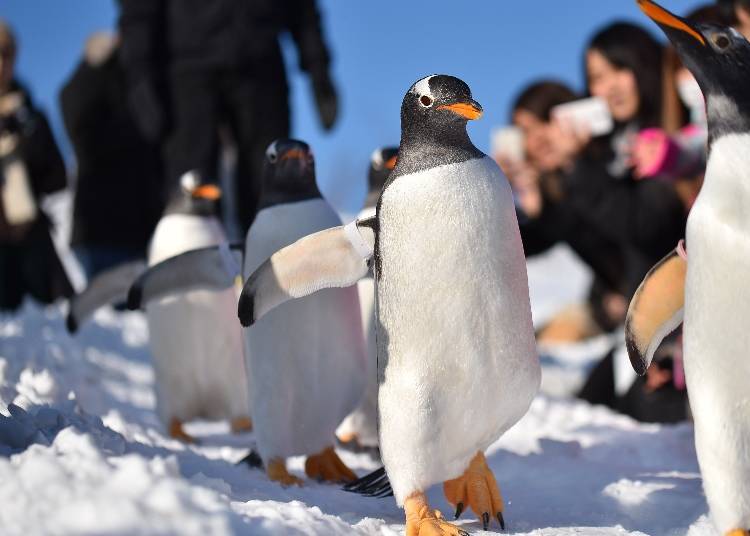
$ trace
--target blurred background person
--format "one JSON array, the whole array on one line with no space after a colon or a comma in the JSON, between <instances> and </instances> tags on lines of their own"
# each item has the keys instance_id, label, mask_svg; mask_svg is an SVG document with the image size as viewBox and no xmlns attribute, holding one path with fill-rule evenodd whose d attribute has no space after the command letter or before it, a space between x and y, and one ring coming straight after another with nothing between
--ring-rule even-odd
<instances>
[{"instance_id":1,"label":"blurred background person","mask_svg":"<svg viewBox=\"0 0 750 536\"><path fill-rule=\"evenodd\" d=\"M163 177L158 145L147 141L136 126L128 105L125 74L119 62L119 43L116 35L104 32L92 34L87 41L82 59L61 90L59 97L65 127L75 153L77 165L71 245L88 278L114 265L139 258L146 259L146 248L164 206Z\"/></svg>"},{"instance_id":2,"label":"blurred background person","mask_svg":"<svg viewBox=\"0 0 750 536\"><path fill-rule=\"evenodd\" d=\"M611 323L600 324L601 314L594 314L593 309L602 307L600 289L605 288L620 294L620 262L616 245L567 206L565 175L572 165L574 155L567 151L561 151L559 142L554 138L560 134L553 124L551 113L556 106L579 99L575 92L563 84L549 79L533 83L522 90L513 105L511 116L513 124L519 129L523 137L524 159L514 158L500 153L498 159L512 186L519 211L519 225L526 255L531 256L544 252L559 242L567 243L578 256L593 272L595 281L587 303L573 305L562 310L539 331L538 340L542 343L576 342L612 329Z\"/></svg>"},{"instance_id":3,"label":"blurred background person","mask_svg":"<svg viewBox=\"0 0 750 536\"><path fill-rule=\"evenodd\" d=\"M242 0L189 1L181 0L123 0L119 24L122 38L122 60L127 72L131 104L139 127L149 140L163 141L168 191L187 170L196 170L206 177L218 177L219 127L225 125L237 149L234 200L243 237L252 222L256 211L264 151L272 140L289 136L290 120L287 79L279 42L280 34L289 31L296 45L301 69L309 74L321 122L326 129L332 128L337 118L338 98L329 73L330 56L322 34L320 17L314 0L265 0L250 2Z\"/></svg>"},{"instance_id":4,"label":"blurred background person","mask_svg":"<svg viewBox=\"0 0 750 536\"><path fill-rule=\"evenodd\" d=\"M40 206L43 196L64 189L66 185L65 167L45 117L32 103L29 93L14 77L14 67L18 50L16 41L10 27L0 18L0 172L2 176L2 187L0 209L0 310L16 310L27 294L43 303L50 303L60 297L70 297L72 288L50 236L51 222Z\"/></svg>"},{"instance_id":5,"label":"blurred background person","mask_svg":"<svg viewBox=\"0 0 750 536\"><path fill-rule=\"evenodd\" d=\"M750 0L718 0L717 5L720 10L721 19L717 22L732 26L743 35L746 39L750 39Z\"/></svg>"}]
</instances>

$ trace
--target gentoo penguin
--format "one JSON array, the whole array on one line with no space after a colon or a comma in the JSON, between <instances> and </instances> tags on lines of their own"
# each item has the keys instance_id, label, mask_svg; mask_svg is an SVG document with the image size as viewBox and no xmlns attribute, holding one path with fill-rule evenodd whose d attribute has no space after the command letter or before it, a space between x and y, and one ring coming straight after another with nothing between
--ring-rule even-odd
<instances>
[{"instance_id":1,"label":"gentoo penguin","mask_svg":"<svg viewBox=\"0 0 750 536\"><path fill-rule=\"evenodd\" d=\"M148 324L154 364L158 414L173 437L189 442L193 440L183 429L183 422L193 419L229 420L234 430L239 431L250 427L246 372L241 329L232 318L237 302L236 290L232 287L218 291L198 289L156 298L144 303ZM155 230L149 249L148 264L153 266L169 258L191 250L227 242L221 223L215 216L216 204L221 194L217 186L203 182L197 172L189 172L182 176L178 190L173 196ZM131 289L130 306L134 306ZM140 277L148 279L148 271Z\"/></svg>"},{"instance_id":2,"label":"gentoo penguin","mask_svg":"<svg viewBox=\"0 0 750 536\"><path fill-rule=\"evenodd\" d=\"M722 533L733 536L750 535L750 371L748 318L750 314L750 217L750 70L750 43L733 29L711 24L692 24L648 0L639 0L640 8L660 26L672 43L685 66L692 72L706 97L709 137L709 154L703 187L689 215L686 233L687 256L672 253L651 270L631 302L626 327L628 348L634 368L641 373L645 371L660 340L684 318L683 341L683 359L695 430L695 444L706 496L714 522Z\"/></svg>"},{"instance_id":3,"label":"gentoo penguin","mask_svg":"<svg viewBox=\"0 0 750 536\"><path fill-rule=\"evenodd\" d=\"M357 283L363 327L367 351L367 367L365 391L359 406L342 423L337 430L337 435L344 446L358 450L372 450L377 448L377 395L378 391L377 372L376 322L375 305L375 286L372 270L368 275ZM368 172L368 191L364 206L357 218L364 219L375 215L377 202L387 179L396 164L398 147L385 147L375 150L371 156Z\"/></svg>"},{"instance_id":4,"label":"gentoo penguin","mask_svg":"<svg viewBox=\"0 0 750 536\"><path fill-rule=\"evenodd\" d=\"M531 318L525 261L509 185L496 164L473 145L466 131L467 121L480 117L482 110L463 81L448 75L432 75L417 81L405 95L401 109L401 141L396 166L389 178L378 203L376 216L310 235L272 255L245 283L237 311L243 325L261 322L269 310L290 299L305 296L322 288L352 285L367 273L369 261L374 261L378 311L379 439L381 454L397 503L406 509L406 535L465 534L429 507L424 491L431 485L443 481L445 494L460 514L467 503L487 526L493 514L502 525L503 500L482 452L525 414L540 384L540 370Z\"/></svg>"},{"instance_id":5,"label":"gentoo penguin","mask_svg":"<svg viewBox=\"0 0 750 536\"><path fill-rule=\"evenodd\" d=\"M257 446L269 478L285 485L302 483L286 471L286 458L296 455L308 455L304 469L309 477L329 481L352 481L357 476L343 464L333 449L336 429L341 422L358 404L363 393L366 362L359 304L356 288L326 290L279 307L245 332L248 363L253 373L250 379ZM274 252L310 233L341 224L341 220L321 195L316 184L313 156L307 144L296 140L282 139L271 143L266 152L262 190L257 216L246 236L244 273L251 274Z\"/></svg>"}]
</instances>

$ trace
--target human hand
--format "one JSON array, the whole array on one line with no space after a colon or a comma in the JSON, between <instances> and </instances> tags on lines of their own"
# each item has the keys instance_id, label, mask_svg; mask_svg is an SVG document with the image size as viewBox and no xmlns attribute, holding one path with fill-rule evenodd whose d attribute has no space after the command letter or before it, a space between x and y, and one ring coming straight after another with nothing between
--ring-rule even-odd
<instances>
[{"instance_id":1,"label":"human hand","mask_svg":"<svg viewBox=\"0 0 750 536\"><path fill-rule=\"evenodd\" d=\"M591 138L590 132L584 127L562 118L554 118L550 121L549 132L549 142L560 161L566 165L570 165L590 142Z\"/></svg>"},{"instance_id":2,"label":"human hand","mask_svg":"<svg viewBox=\"0 0 750 536\"><path fill-rule=\"evenodd\" d=\"M312 73L312 80L313 90L320 120L324 129L327 131L331 130L335 124L338 114L338 98L336 90L327 72Z\"/></svg>"}]
</instances>

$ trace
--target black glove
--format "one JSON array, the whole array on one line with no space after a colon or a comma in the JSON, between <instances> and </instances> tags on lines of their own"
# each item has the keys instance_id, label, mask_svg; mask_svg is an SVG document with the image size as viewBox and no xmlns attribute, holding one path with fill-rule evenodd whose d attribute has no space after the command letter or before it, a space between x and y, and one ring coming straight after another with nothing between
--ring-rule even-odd
<instances>
[{"instance_id":1,"label":"black glove","mask_svg":"<svg viewBox=\"0 0 750 536\"><path fill-rule=\"evenodd\" d=\"M314 94L319 116L323 127L326 131L331 130L336 121L338 113L338 99L336 91L327 71L312 73L312 82Z\"/></svg>"},{"instance_id":2,"label":"black glove","mask_svg":"<svg viewBox=\"0 0 750 536\"><path fill-rule=\"evenodd\" d=\"M167 126L166 115L162 100L157 90L156 85L151 79L145 77L136 82L130 89L129 100L134 120L139 130L146 140L153 143L160 142L166 134Z\"/></svg>"}]
</instances>

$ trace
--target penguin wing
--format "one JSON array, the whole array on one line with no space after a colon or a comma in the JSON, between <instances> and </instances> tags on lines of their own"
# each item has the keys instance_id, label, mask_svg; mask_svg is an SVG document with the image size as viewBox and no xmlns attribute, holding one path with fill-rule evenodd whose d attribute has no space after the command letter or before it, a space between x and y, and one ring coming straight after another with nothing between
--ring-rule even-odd
<instances>
[{"instance_id":1,"label":"penguin wing","mask_svg":"<svg viewBox=\"0 0 750 536\"><path fill-rule=\"evenodd\" d=\"M630 303L625 323L626 345L632 366L638 374L643 375L650 364L655 352L664 338L677 328L683 322L684 292L687 262L680 253L681 244L652 268L647 274L635 293Z\"/></svg>"},{"instance_id":2,"label":"penguin wing","mask_svg":"<svg viewBox=\"0 0 750 536\"><path fill-rule=\"evenodd\" d=\"M291 299L304 297L322 289L351 286L368 273L368 261L373 255L375 240L375 216L364 220L356 220L350 224L329 229L307 236L275 253L258 268L246 281L239 300L238 315L243 326L248 327L274 308Z\"/></svg>"},{"instance_id":3,"label":"penguin wing","mask_svg":"<svg viewBox=\"0 0 750 536\"><path fill-rule=\"evenodd\" d=\"M69 304L69 310L66 320L67 330L71 333L75 333L83 322L98 308L108 304L112 304L125 301L128 290L136 278L147 269L145 261L139 260L118 265L102 272L91 280L85 290L71 298Z\"/></svg>"},{"instance_id":4,"label":"penguin wing","mask_svg":"<svg viewBox=\"0 0 750 536\"><path fill-rule=\"evenodd\" d=\"M132 310L136 310L153 300L172 294L196 289L223 290L232 286L241 272L243 246L239 244L225 244L192 250L167 259L153 266L140 275L130 288L127 298L127 307Z\"/></svg>"}]
</instances>

